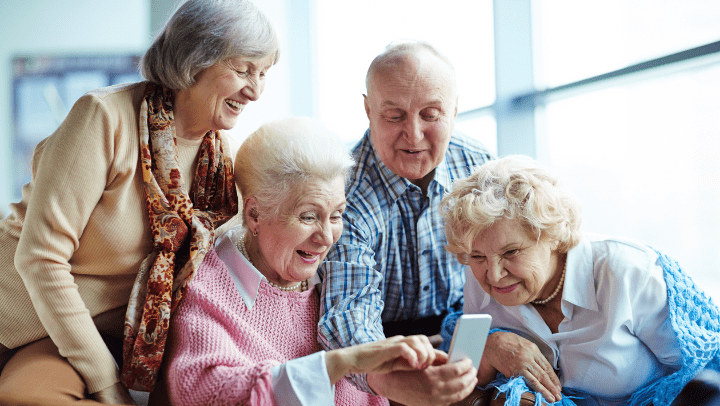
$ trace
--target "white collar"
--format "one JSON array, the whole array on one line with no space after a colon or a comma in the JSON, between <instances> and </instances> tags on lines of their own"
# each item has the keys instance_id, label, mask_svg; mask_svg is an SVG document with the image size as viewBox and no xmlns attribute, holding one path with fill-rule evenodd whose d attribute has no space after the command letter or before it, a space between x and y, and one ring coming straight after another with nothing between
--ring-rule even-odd
<instances>
[{"instance_id":1,"label":"white collar","mask_svg":"<svg viewBox=\"0 0 720 406\"><path fill-rule=\"evenodd\" d=\"M594 275L594 267L593 254L591 242L587 237L583 237L579 243L567 253L567 262L566 275L564 285L569 288L563 290L563 300L568 302L576 306L595 311L599 311Z\"/></svg>"},{"instance_id":2,"label":"white collar","mask_svg":"<svg viewBox=\"0 0 720 406\"><path fill-rule=\"evenodd\" d=\"M241 226L235 226L217 239L215 250L220 260L225 264L232 279L237 289L248 309L252 309L257 299L260 283L263 280L267 281L267 278L259 272L239 250L235 244L247 230ZM313 286L321 281L316 273L308 281L308 286Z\"/></svg>"},{"instance_id":3,"label":"white collar","mask_svg":"<svg viewBox=\"0 0 720 406\"><path fill-rule=\"evenodd\" d=\"M255 303L258 294L260 283L265 278L240 252L234 243L247 231L243 227L239 226L229 230L218 239L215 249L219 258L224 262L234 283L247 307L251 309Z\"/></svg>"}]
</instances>

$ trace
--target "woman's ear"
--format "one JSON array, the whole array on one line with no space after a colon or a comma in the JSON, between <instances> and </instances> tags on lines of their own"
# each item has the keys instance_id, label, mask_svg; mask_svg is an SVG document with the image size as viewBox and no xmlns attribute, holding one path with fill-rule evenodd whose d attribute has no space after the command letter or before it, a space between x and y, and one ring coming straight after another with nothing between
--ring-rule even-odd
<instances>
[{"instance_id":1,"label":"woman's ear","mask_svg":"<svg viewBox=\"0 0 720 406\"><path fill-rule=\"evenodd\" d=\"M259 218L259 213L257 207L258 206L257 201L254 196L250 196L244 200L243 211L244 220L248 228L251 232L255 232L257 230Z\"/></svg>"}]
</instances>

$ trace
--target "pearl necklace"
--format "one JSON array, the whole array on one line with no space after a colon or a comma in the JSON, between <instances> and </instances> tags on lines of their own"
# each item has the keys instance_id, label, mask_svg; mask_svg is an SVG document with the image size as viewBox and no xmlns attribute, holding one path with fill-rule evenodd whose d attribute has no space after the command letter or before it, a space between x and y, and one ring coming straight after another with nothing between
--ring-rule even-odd
<instances>
[{"instance_id":1,"label":"pearl necklace","mask_svg":"<svg viewBox=\"0 0 720 406\"><path fill-rule=\"evenodd\" d=\"M541 300L536 300L531 302L532 304L537 305L543 305L550 301L556 297L560 291L563 285L567 264L567 258L566 258L561 278L557 286L553 292L547 299Z\"/></svg>"},{"instance_id":2,"label":"pearl necklace","mask_svg":"<svg viewBox=\"0 0 720 406\"><path fill-rule=\"evenodd\" d=\"M268 280L267 279L268 284L281 290L286 291L294 291L299 287L300 287L300 291L303 292L307 290L307 280L302 281L297 284L293 286L287 287L283 287L279 286L272 282Z\"/></svg>"},{"instance_id":3,"label":"pearl necklace","mask_svg":"<svg viewBox=\"0 0 720 406\"><path fill-rule=\"evenodd\" d=\"M306 291L308 282L306 280L299 282L295 285L286 287L279 286L266 278L268 284L283 291L295 291L299 287L301 288L300 291ZM250 258L246 248L245 239L244 234L235 244L243 256L257 269L257 268Z\"/></svg>"}]
</instances>

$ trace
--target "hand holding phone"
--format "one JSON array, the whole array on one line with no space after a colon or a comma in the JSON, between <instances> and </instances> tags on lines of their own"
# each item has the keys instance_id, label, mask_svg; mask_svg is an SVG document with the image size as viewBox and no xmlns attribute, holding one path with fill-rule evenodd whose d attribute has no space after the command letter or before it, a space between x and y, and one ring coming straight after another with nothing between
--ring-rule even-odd
<instances>
[{"instance_id":1,"label":"hand holding phone","mask_svg":"<svg viewBox=\"0 0 720 406\"><path fill-rule=\"evenodd\" d=\"M465 358L470 358L475 368L479 368L480 363L489 331L492 319L490 315L484 314L474 314L470 315L462 315L457 321L454 332L449 351L449 362L455 362Z\"/></svg>"}]
</instances>

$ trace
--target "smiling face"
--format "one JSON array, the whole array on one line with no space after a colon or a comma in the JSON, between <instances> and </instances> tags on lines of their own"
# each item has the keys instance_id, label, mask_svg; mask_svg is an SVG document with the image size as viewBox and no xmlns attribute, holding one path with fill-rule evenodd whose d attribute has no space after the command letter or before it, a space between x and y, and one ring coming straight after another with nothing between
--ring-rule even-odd
<instances>
[{"instance_id":1,"label":"smiling face","mask_svg":"<svg viewBox=\"0 0 720 406\"><path fill-rule=\"evenodd\" d=\"M468 263L475 277L486 292L504 306L512 306L529 303L531 301L548 297L556 287L560 280L562 272L561 254L557 251L557 244L542 239L538 241L530 236L523 228L518 220L500 219L477 236L472 246L472 251L468 256Z\"/></svg>"},{"instance_id":2,"label":"smiling face","mask_svg":"<svg viewBox=\"0 0 720 406\"><path fill-rule=\"evenodd\" d=\"M373 74L365 101L365 108L369 121L373 146L383 163L396 174L405 178L424 189L432 178L434 169L442 162L449 143L457 112L456 105L457 101L452 72L445 62L428 52L421 52L417 54L407 54L398 56L391 64L379 66Z\"/></svg>"},{"instance_id":3,"label":"smiling face","mask_svg":"<svg viewBox=\"0 0 720 406\"><path fill-rule=\"evenodd\" d=\"M273 65L274 55L258 59L250 59L239 57L217 63L201 71L196 77L195 83L188 89L177 91L176 101L177 109L183 117L176 117L176 121L180 121L184 138L197 138L212 130L227 130L234 127L241 112L249 102L258 100L265 87L265 76L268 70Z\"/></svg>"},{"instance_id":4,"label":"smiling face","mask_svg":"<svg viewBox=\"0 0 720 406\"><path fill-rule=\"evenodd\" d=\"M297 186L280 208L280 214L275 218L250 221L249 228L258 234L252 238L254 250L260 250L250 254L257 269L271 281L281 286L288 286L312 277L332 246L340 237L343 227L342 214L346 205L343 175L329 182L317 178Z\"/></svg>"}]
</instances>

